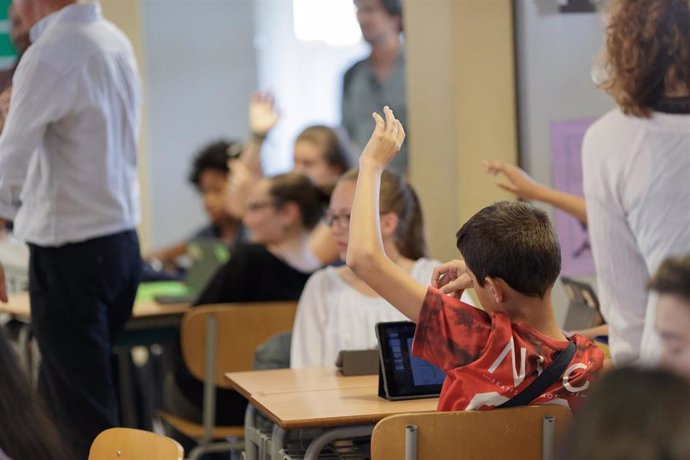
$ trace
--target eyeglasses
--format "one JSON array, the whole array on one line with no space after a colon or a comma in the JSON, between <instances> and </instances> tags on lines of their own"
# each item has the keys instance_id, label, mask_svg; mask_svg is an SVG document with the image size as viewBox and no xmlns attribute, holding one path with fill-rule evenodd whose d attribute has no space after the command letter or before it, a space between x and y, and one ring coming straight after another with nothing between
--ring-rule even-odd
<instances>
[{"instance_id":1,"label":"eyeglasses","mask_svg":"<svg viewBox=\"0 0 690 460\"><path fill-rule=\"evenodd\" d=\"M330 227L337 224L342 228L349 228L350 213L337 214L330 210L325 211L324 219L325 223Z\"/></svg>"},{"instance_id":2,"label":"eyeglasses","mask_svg":"<svg viewBox=\"0 0 690 460\"><path fill-rule=\"evenodd\" d=\"M272 201L258 201L254 202L250 201L245 204L245 210L248 211L257 211L264 208L269 207L274 207L276 202Z\"/></svg>"}]
</instances>

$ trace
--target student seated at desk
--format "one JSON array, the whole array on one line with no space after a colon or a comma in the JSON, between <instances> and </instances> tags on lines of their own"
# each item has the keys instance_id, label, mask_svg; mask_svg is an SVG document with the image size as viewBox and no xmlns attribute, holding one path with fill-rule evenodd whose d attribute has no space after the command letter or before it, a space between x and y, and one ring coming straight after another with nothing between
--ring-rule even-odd
<instances>
[{"instance_id":1,"label":"student seated at desk","mask_svg":"<svg viewBox=\"0 0 690 460\"><path fill-rule=\"evenodd\" d=\"M239 246L231 258L218 272L197 301L197 305L237 302L298 300L309 276L322 265L309 250L309 234L321 219L324 202L324 195L307 177L297 173L287 173L258 181L247 202L244 222L250 233L251 243ZM169 376L166 380L165 401L166 410L200 422L203 396L203 385L190 374L178 352L175 365L174 379ZM221 425L242 425L246 400L235 391L219 390L217 394L217 423Z\"/></svg>"},{"instance_id":2,"label":"student seated at desk","mask_svg":"<svg viewBox=\"0 0 690 460\"><path fill-rule=\"evenodd\" d=\"M328 195L339 177L350 168L351 156L347 144L337 130L324 125L314 125L306 128L297 135L293 148L294 172L302 173L311 179L313 183ZM249 117L252 134L250 142L239 158L230 160L229 193L228 207L231 213L240 218L244 214L246 197L262 174L260 155L263 142L278 121L280 116L275 108L273 96L268 93L255 93L252 97L249 109ZM310 250L324 265L337 261L337 249L326 224L319 224L311 234Z\"/></svg>"},{"instance_id":3,"label":"student seated at desk","mask_svg":"<svg viewBox=\"0 0 690 460\"><path fill-rule=\"evenodd\" d=\"M339 351L376 348L375 323L380 322L405 320L405 317L356 276L348 266L335 267L330 266L314 273L307 283L300 299L292 335L290 366L294 368L334 366ZM422 212L416 192L403 178L387 170L382 173L380 201L381 236L386 254L399 267L420 283L430 284L433 269L441 263L426 257L426 245ZM332 193L326 220L337 243L340 258L344 261L347 249L350 216L358 170L351 170L340 178Z\"/></svg>"},{"instance_id":4,"label":"student seated at desk","mask_svg":"<svg viewBox=\"0 0 690 460\"><path fill-rule=\"evenodd\" d=\"M360 159L360 168L351 218L347 262L355 274L409 318L418 323L413 346L413 354L442 368L447 375L439 401L439 410L466 410L494 408L508 401L533 382L570 344L555 320L550 295L561 268L559 243L547 216L543 211L523 203L500 202L481 210L467 221L457 233L457 245L464 259L443 264L434 271L432 286L428 288L416 281L387 257L380 238L379 199L382 172L404 140L404 131L390 109L385 107L385 120L375 113L376 128ZM576 406L603 365L603 354L589 339L576 335L570 338L577 347L565 370L547 390L531 400L530 404L553 403ZM484 310L479 310L455 298L466 288L473 288Z\"/></svg>"},{"instance_id":5,"label":"student seated at desk","mask_svg":"<svg viewBox=\"0 0 690 460\"><path fill-rule=\"evenodd\" d=\"M207 145L195 156L189 178L189 182L193 184L202 197L204 208L209 219L208 224L197 231L189 240L204 239L222 239L233 251L239 242L245 239L245 233L243 229L241 220L236 218L228 212L226 204L227 196L227 180L229 172L228 161L232 156L232 152L241 150L241 145L235 142L219 141ZM152 253L148 259L157 261L165 267L176 270L179 258L187 254L187 246L188 240Z\"/></svg>"},{"instance_id":6,"label":"student seated at desk","mask_svg":"<svg viewBox=\"0 0 690 460\"><path fill-rule=\"evenodd\" d=\"M690 381L690 254L684 256L672 257L663 262L648 284L649 289L659 295L657 303L655 327L661 339L661 357L659 363L660 367L673 371Z\"/></svg>"}]
</instances>

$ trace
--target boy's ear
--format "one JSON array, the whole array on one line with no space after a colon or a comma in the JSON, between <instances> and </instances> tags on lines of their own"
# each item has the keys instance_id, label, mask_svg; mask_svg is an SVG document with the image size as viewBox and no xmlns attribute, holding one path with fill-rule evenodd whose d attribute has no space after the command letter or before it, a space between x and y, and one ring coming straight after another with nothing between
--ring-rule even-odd
<instances>
[{"instance_id":1,"label":"boy's ear","mask_svg":"<svg viewBox=\"0 0 690 460\"><path fill-rule=\"evenodd\" d=\"M485 277L484 281L487 289L489 293L493 296L495 303L498 305L502 304L506 297L505 282L499 278Z\"/></svg>"},{"instance_id":2,"label":"boy's ear","mask_svg":"<svg viewBox=\"0 0 690 460\"><path fill-rule=\"evenodd\" d=\"M387 237L393 235L397 229L398 221L398 216L392 212L381 215L380 219L381 225L381 232L383 237Z\"/></svg>"}]
</instances>

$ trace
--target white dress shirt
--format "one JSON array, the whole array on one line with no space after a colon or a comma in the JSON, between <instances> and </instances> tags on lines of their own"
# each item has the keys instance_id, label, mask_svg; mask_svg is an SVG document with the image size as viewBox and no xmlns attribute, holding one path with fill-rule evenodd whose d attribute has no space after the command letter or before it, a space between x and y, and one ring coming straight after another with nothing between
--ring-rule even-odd
<instances>
[{"instance_id":1,"label":"white dress shirt","mask_svg":"<svg viewBox=\"0 0 690 460\"><path fill-rule=\"evenodd\" d=\"M139 220L136 142L138 134L141 88L132 47L123 33L103 18L98 3L70 5L42 19L31 30L32 44L23 56L15 74L8 118L0 138L0 217L14 220L14 231L22 239L41 246L56 246L107 235L134 228Z\"/></svg>"},{"instance_id":2,"label":"white dress shirt","mask_svg":"<svg viewBox=\"0 0 690 460\"><path fill-rule=\"evenodd\" d=\"M656 299L647 293L646 283L665 259L672 256L690 253L690 115L674 115L655 112L650 119L626 116L617 108L601 118L587 132L583 146L583 171L585 198L587 205L588 226L596 268L602 312L610 326L610 348L615 364L622 365L641 359L653 363L658 358L659 340L654 328Z\"/></svg>"}]
</instances>

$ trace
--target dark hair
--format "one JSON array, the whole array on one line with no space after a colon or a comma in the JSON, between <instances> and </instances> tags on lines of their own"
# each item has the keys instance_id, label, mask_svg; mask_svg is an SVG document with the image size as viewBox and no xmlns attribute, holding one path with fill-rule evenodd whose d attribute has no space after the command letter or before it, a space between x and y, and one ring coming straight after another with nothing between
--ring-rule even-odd
<instances>
[{"instance_id":1,"label":"dark hair","mask_svg":"<svg viewBox=\"0 0 690 460\"><path fill-rule=\"evenodd\" d=\"M690 384L681 377L663 370L642 369L629 367L615 370L603 376L589 392L585 402L575 416L574 422L560 450L560 458L570 460L593 458L600 460L678 460L690 458Z\"/></svg>"},{"instance_id":2,"label":"dark hair","mask_svg":"<svg viewBox=\"0 0 690 460\"><path fill-rule=\"evenodd\" d=\"M427 250L423 214L417 194L411 185L401 176L387 169L382 172L379 207L381 213L394 213L398 218L398 222L395 237L395 245L402 256L415 260L427 256ZM343 175L339 181L357 181L359 169L353 169Z\"/></svg>"},{"instance_id":3,"label":"dark hair","mask_svg":"<svg viewBox=\"0 0 690 460\"><path fill-rule=\"evenodd\" d=\"M314 125L306 128L296 138L295 143L302 141L306 141L314 143L322 151L324 159L329 166L339 169L341 174L350 168L351 159L350 154L347 144L336 130L324 125Z\"/></svg>"},{"instance_id":4,"label":"dark hair","mask_svg":"<svg viewBox=\"0 0 690 460\"><path fill-rule=\"evenodd\" d=\"M279 174L268 179L269 183L269 193L274 200L277 208L281 207L288 202L292 202L298 205L301 212L301 221L303 226L307 229L313 229L319 222L323 214L324 208L327 201L327 196L305 175L295 172L288 172L290 173Z\"/></svg>"},{"instance_id":5,"label":"dark hair","mask_svg":"<svg viewBox=\"0 0 690 460\"><path fill-rule=\"evenodd\" d=\"M458 248L468 267L475 275L480 285L484 286L484 277L501 278L513 289L523 294L542 298L559 276L561 265L560 245L546 212L526 203L502 201L484 208L471 217L456 234Z\"/></svg>"},{"instance_id":6,"label":"dark hair","mask_svg":"<svg viewBox=\"0 0 690 460\"><path fill-rule=\"evenodd\" d=\"M202 173L207 170L214 170L227 175L229 173L228 160L232 157L237 155L241 150L241 144L238 142L221 140L204 146L195 156L192 165L192 169L189 175L189 180L195 187L199 188Z\"/></svg>"},{"instance_id":7,"label":"dark hair","mask_svg":"<svg viewBox=\"0 0 690 460\"><path fill-rule=\"evenodd\" d=\"M29 380L20 366L17 357L6 336L4 327L0 327L0 421L0 448L11 458L15 460L30 460L34 459L65 460L71 458L65 445L62 441L55 426L48 416Z\"/></svg>"},{"instance_id":8,"label":"dark hair","mask_svg":"<svg viewBox=\"0 0 690 460\"><path fill-rule=\"evenodd\" d=\"M624 113L642 117L649 117L652 111L651 107L663 97L668 84L684 84L690 86L690 6L686 0L619 0L613 5L607 29L606 48L607 79L600 86L609 92Z\"/></svg>"},{"instance_id":9,"label":"dark hair","mask_svg":"<svg viewBox=\"0 0 690 460\"><path fill-rule=\"evenodd\" d=\"M401 0L380 0L382 6L390 16L399 16L402 18L403 13L402 4Z\"/></svg>"},{"instance_id":10,"label":"dark hair","mask_svg":"<svg viewBox=\"0 0 690 460\"><path fill-rule=\"evenodd\" d=\"M683 256L670 258L665 260L660 266L648 284L648 288L663 294L669 294L681 297L690 302L690 254Z\"/></svg>"}]
</instances>

